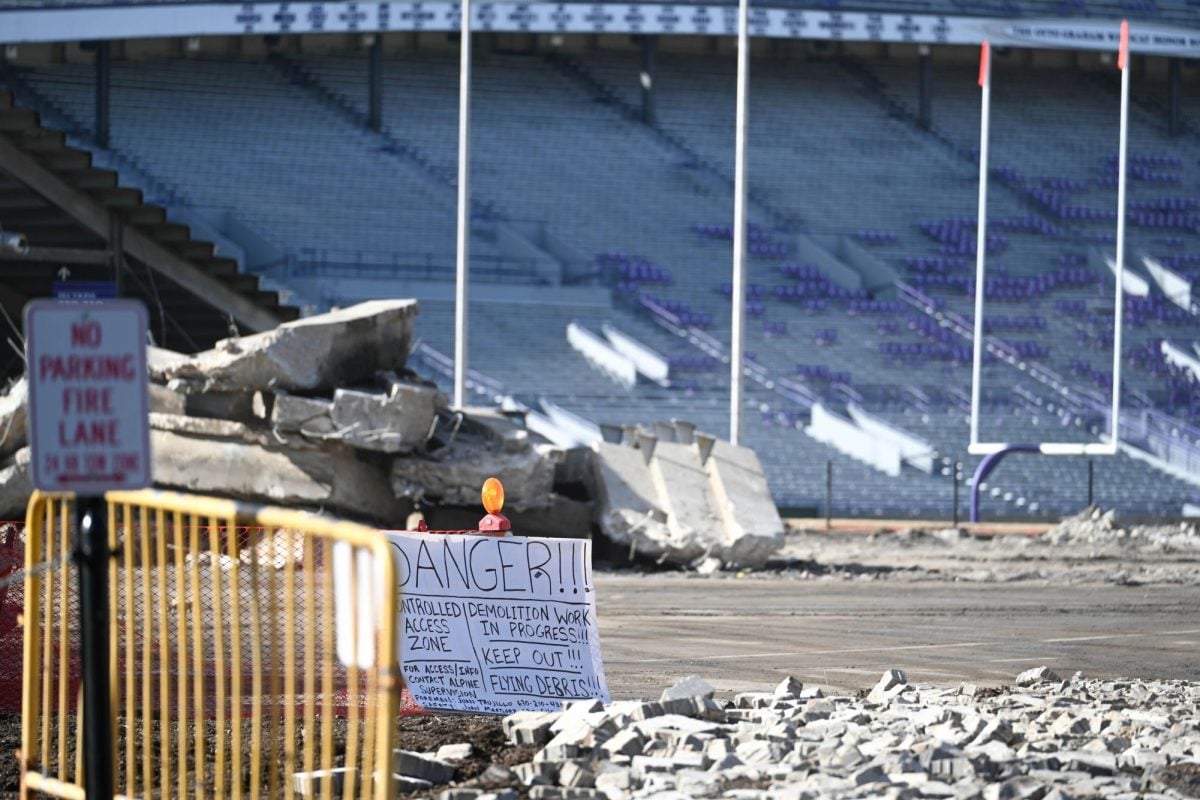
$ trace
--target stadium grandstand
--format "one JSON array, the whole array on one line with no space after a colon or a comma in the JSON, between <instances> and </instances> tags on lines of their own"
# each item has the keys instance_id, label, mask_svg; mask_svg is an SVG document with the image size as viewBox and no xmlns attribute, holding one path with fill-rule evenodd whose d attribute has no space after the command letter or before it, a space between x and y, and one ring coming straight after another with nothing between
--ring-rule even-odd
<instances>
[{"instance_id":1,"label":"stadium grandstand","mask_svg":"<svg viewBox=\"0 0 1200 800\"><path fill-rule=\"evenodd\" d=\"M994 442L1101 442L1114 387L1123 403L1119 454L1089 463L1086 457L1017 456L982 485L987 516L1040 519L1075 511L1089 499L1131 515L1180 515L1200 506L1200 313L1190 294L1200 266L1200 2L1045 0L865 2L758 3L750 85L746 390L743 440L763 458L778 506L824 512L827 466L832 464L834 514L944 518L979 460L967 454L975 275L980 108L977 46L984 35L995 43L984 327L988 337L981 384L983 436ZM384 296L421 299L413 366L448 387L453 372L459 40L450 3L313 3L300 17L281 3L195 4L195 15L157 16L160 3L2 0L0 38L5 38L0 140L24 149L27 161L74 186L74 196L34 191L0 158L0 228L25 233L44 260L4 256L6 309L50 292L64 262L52 249L110 246L96 275L145 300L165 346L199 350L258 312L283 317ZM620 6L482 3L472 77L470 382L475 403L504 403L568 420L577 442L625 425L679 418L724 435L728 418L736 63L728 5ZM1114 38L1118 19L1132 20L1134 48L1125 275L1114 275L1118 90ZM130 254L68 212L82 192L213 283L161 271L152 253ZM1126 285L1122 386L1111 384L1116 279ZM136 35L117 35L116 9L147 8Z\"/></svg>"}]
</instances>

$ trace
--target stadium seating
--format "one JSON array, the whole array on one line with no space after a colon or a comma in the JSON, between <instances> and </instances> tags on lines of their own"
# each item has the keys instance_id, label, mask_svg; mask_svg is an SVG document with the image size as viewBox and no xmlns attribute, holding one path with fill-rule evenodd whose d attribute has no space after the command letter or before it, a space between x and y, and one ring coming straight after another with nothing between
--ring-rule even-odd
<instances>
[{"instance_id":1,"label":"stadium seating","mask_svg":"<svg viewBox=\"0 0 1200 800\"><path fill-rule=\"evenodd\" d=\"M923 132L904 111L915 106L915 70L888 62L765 60L754 64L751 115L751 208L745 437L765 461L777 503L790 507L822 507L826 462L833 463L835 513L945 517L952 499L950 464L961 461L968 476L978 460L964 456L971 343L957 331L973 314L978 93L970 68L937 67L934 131ZM611 292L612 307L539 304L536 288L520 303L479 302L473 307L470 361L495 395L510 394L532 406L541 396L594 421L621 423L681 416L719 434L727 429L731 215L733 61L726 57L661 54L658 67L657 123L650 127L634 120L640 93L636 55L600 52L577 58L481 54L474 75L472 190L495 221L546 231L591 262L597 292ZM426 265L425 277L449 280L453 261L453 187L440 178L455 171L458 65L452 54L408 53L385 61L383 133L370 133L356 123L366 110L366 65L361 55L308 57L289 64L171 60L119 64L114 71L113 141L192 209L234 215L288 252L325 266L327 303L360 300L339 276ZM1101 255L1111 250L1115 102L1100 78L1033 74L1036 87L996 89L986 326L1023 370L989 354L984 370L985 440L1096 441L1106 422L1099 411L1111 389L1112 280ZM1165 138L1152 110L1141 108L1132 128L1131 242L1184 271L1194 268L1194 144ZM1157 339L1200 340L1196 318L1155 293L1126 301L1126 406L1133 411L1156 408L1178 422L1200 419L1195 387L1162 361ZM836 408L855 401L936 447L934 475L907 468L892 479L803 433L813 398ZM997 470L986 489L985 513L1010 516L1059 514L1079 508L1086 492L1084 459L1021 457ZM671 364L671 386L621 387L588 365L565 341L572 320L596 332L610 320ZM1128 513L1163 513L1191 499L1196 488L1124 455L1096 462L1096 499ZM20 77L44 108L73 120L82 137L91 114L88 69L70 65L25 71ZM903 286L873 291L848 286L827 262L841 240L853 241L896 271ZM435 351L453 353L451 304L426 299L417 332ZM487 282L521 282L518 269L488 274L474 299L487 301ZM486 237L476 236L472 260L505 259ZM1065 400L1047 385L1059 375L1075 392ZM1154 434L1190 436L1155 417Z\"/></svg>"}]
</instances>

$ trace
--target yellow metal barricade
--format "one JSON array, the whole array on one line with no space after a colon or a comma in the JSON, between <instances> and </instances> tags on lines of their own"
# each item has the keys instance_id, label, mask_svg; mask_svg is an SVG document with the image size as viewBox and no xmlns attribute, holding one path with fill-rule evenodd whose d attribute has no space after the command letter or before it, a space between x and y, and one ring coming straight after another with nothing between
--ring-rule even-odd
<instances>
[{"instance_id":1,"label":"yellow metal barricade","mask_svg":"<svg viewBox=\"0 0 1200 800\"><path fill-rule=\"evenodd\" d=\"M358 525L282 509L251 507L230 501L148 491L108 493L108 539L114 555L109 570L111 704L113 717L113 771L117 796L155 798L290 798L300 796L386 800L394 795L391 764L401 680L396 661L398 589L390 546L380 533ZM76 575L68 560L74 521L71 496L35 494L27 511L26 567L61 560L57 569L30 569L25 580L22 742L22 796L84 797L77 642Z\"/></svg>"}]
</instances>

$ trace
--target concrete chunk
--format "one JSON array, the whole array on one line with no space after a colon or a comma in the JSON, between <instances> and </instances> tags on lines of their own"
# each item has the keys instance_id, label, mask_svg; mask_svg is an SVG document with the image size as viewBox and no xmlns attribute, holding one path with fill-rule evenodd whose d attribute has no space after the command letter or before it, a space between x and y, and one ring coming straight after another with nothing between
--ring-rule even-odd
<instances>
[{"instance_id":1,"label":"concrete chunk","mask_svg":"<svg viewBox=\"0 0 1200 800\"><path fill-rule=\"evenodd\" d=\"M395 497L380 470L361 459L349 448L334 442L302 449L277 450L245 442L204 439L162 430L151 430L153 480L157 485L189 491L286 504L333 509L356 516L365 516L393 524L406 518L412 505Z\"/></svg>"},{"instance_id":2,"label":"concrete chunk","mask_svg":"<svg viewBox=\"0 0 1200 800\"><path fill-rule=\"evenodd\" d=\"M393 774L392 779L397 792L407 793L430 789L433 784L429 781L398 774Z\"/></svg>"},{"instance_id":3,"label":"concrete chunk","mask_svg":"<svg viewBox=\"0 0 1200 800\"><path fill-rule=\"evenodd\" d=\"M560 786L573 788L578 787L593 787L595 776L592 771L584 768L573 762L568 762L563 764L558 776L558 782Z\"/></svg>"},{"instance_id":4,"label":"concrete chunk","mask_svg":"<svg viewBox=\"0 0 1200 800\"><path fill-rule=\"evenodd\" d=\"M597 523L608 539L618 544L632 547L637 552L652 556L663 555L670 534L665 524L665 516L658 504L656 493L651 481L647 465L640 451L622 444L601 442L594 445L596 457L593 462L594 478L597 494Z\"/></svg>"},{"instance_id":5,"label":"concrete chunk","mask_svg":"<svg viewBox=\"0 0 1200 800\"><path fill-rule=\"evenodd\" d=\"M687 436L686 444L664 433L677 430L678 426L657 427L657 437L639 431L632 447L627 436L621 443L605 441L595 444L594 476L597 498L597 524L608 539L644 556L714 572L724 566L761 567L783 544L783 526L771 497L761 465L753 451L714 440L711 448L700 447L700 436Z\"/></svg>"},{"instance_id":6,"label":"concrete chunk","mask_svg":"<svg viewBox=\"0 0 1200 800\"><path fill-rule=\"evenodd\" d=\"M622 754L631 756L641 754L647 740L635 728L626 728L618 732L600 746L601 750L611 755Z\"/></svg>"},{"instance_id":7,"label":"concrete chunk","mask_svg":"<svg viewBox=\"0 0 1200 800\"><path fill-rule=\"evenodd\" d=\"M903 670L889 669L883 675L868 695L867 699L872 702L886 702L901 692L907 685L907 678Z\"/></svg>"},{"instance_id":8,"label":"concrete chunk","mask_svg":"<svg viewBox=\"0 0 1200 800\"><path fill-rule=\"evenodd\" d=\"M0 457L9 455L27 444L27 384L25 378L21 376L0 399Z\"/></svg>"},{"instance_id":9,"label":"concrete chunk","mask_svg":"<svg viewBox=\"0 0 1200 800\"><path fill-rule=\"evenodd\" d=\"M472 756L474 752L474 747L469 743L460 743L456 744L449 744L440 746L434 755L436 759L453 764L453 763L462 761Z\"/></svg>"},{"instance_id":10,"label":"concrete chunk","mask_svg":"<svg viewBox=\"0 0 1200 800\"><path fill-rule=\"evenodd\" d=\"M190 416L239 421L252 421L255 417L254 392L244 391L217 391L199 393L181 394L184 398L184 413ZM176 391L171 386L169 390Z\"/></svg>"},{"instance_id":11,"label":"concrete chunk","mask_svg":"<svg viewBox=\"0 0 1200 800\"><path fill-rule=\"evenodd\" d=\"M5 519L18 519L23 518L33 491L32 480L30 473L30 461L31 451L27 446L13 453L6 466L0 467L0 514Z\"/></svg>"},{"instance_id":12,"label":"concrete chunk","mask_svg":"<svg viewBox=\"0 0 1200 800\"><path fill-rule=\"evenodd\" d=\"M1044 681L1058 682L1062 680L1057 673L1045 666L1041 666L1023 672L1018 675L1015 681L1016 686L1026 687L1032 686Z\"/></svg>"},{"instance_id":13,"label":"concrete chunk","mask_svg":"<svg viewBox=\"0 0 1200 800\"><path fill-rule=\"evenodd\" d=\"M502 729L512 744L545 744L551 737L551 727L560 715L551 712L523 711L515 713L504 718L501 723Z\"/></svg>"},{"instance_id":14,"label":"concrete chunk","mask_svg":"<svg viewBox=\"0 0 1200 800\"><path fill-rule=\"evenodd\" d=\"M761 567L783 544L784 526L773 500L761 462L754 450L717 439L703 466L708 475L714 505L721 517L723 534L719 545L713 552L728 565L753 568Z\"/></svg>"},{"instance_id":15,"label":"concrete chunk","mask_svg":"<svg viewBox=\"0 0 1200 800\"><path fill-rule=\"evenodd\" d=\"M497 445L460 446L456 443L438 452L438 459L412 456L396 458L392 466L391 483L396 496L413 500L435 500L447 505L478 507L480 487L487 478L496 477L504 484L506 500L505 510L519 511L547 507L552 503L554 472L557 449L541 445L531 446L518 452L507 452Z\"/></svg>"},{"instance_id":16,"label":"concrete chunk","mask_svg":"<svg viewBox=\"0 0 1200 800\"><path fill-rule=\"evenodd\" d=\"M529 799L534 800L592 800L596 798L603 798L602 794L592 788L570 788L554 786L535 786L529 790Z\"/></svg>"},{"instance_id":17,"label":"concrete chunk","mask_svg":"<svg viewBox=\"0 0 1200 800\"><path fill-rule=\"evenodd\" d=\"M276 392L271 417L271 424L277 429L284 432L294 432L318 438L331 434L334 430L331 414L332 408L331 401L294 395L283 392Z\"/></svg>"},{"instance_id":18,"label":"concrete chunk","mask_svg":"<svg viewBox=\"0 0 1200 800\"><path fill-rule=\"evenodd\" d=\"M776 686L774 693L775 698L800 698L803 691L803 685L801 681L793 676L789 676Z\"/></svg>"},{"instance_id":19,"label":"concrete chunk","mask_svg":"<svg viewBox=\"0 0 1200 800\"><path fill-rule=\"evenodd\" d=\"M434 389L428 387L396 383L391 394L345 389L335 390L330 415L335 433L341 440L358 448L389 453L408 453L425 444L431 432L438 408L444 405L445 398Z\"/></svg>"},{"instance_id":20,"label":"concrete chunk","mask_svg":"<svg viewBox=\"0 0 1200 800\"><path fill-rule=\"evenodd\" d=\"M163 366L160 373L168 380L179 379L189 392L262 390L277 389L304 391L328 390L368 378L381 369L403 369L419 304L414 299L369 301L328 313L286 323L272 330L247 336L221 340L212 350Z\"/></svg>"},{"instance_id":21,"label":"concrete chunk","mask_svg":"<svg viewBox=\"0 0 1200 800\"><path fill-rule=\"evenodd\" d=\"M682 679L671 687L663 691L660 700L664 701L694 697L711 698L715 693L715 688L698 675L691 675Z\"/></svg>"},{"instance_id":22,"label":"concrete chunk","mask_svg":"<svg viewBox=\"0 0 1200 800\"><path fill-rule=\"evenodd\" d=\"M349 780L353 783L356 779L357 769L335 768L330 770L294 773L292 777L294 790L300 797L320 797L325 791L327 784L332 795L340 796L346 781Z\"/></svg>"},{"instance_id":23,"label":"concrete chunk","mask_svg":"<svg viewBox=\"0 0 1200 800\"><path fill-rule=\"evenodd\" d=\"M689 561L707 554L715 540L720 538L721 521L710 500L708 476L694 447L660 440L650 464L651 481L656 490L659 504L666 514L672 556Z\"/></svg>"},{"instance_id":24,"label":"concrete chunk","mask_svg":"<svg viewBox=\"0 0 1200 800\"><path fill-rule=\"evenodd\" d=\"M447 783L453 779L456 771L454 766L444 761L415 752L398 749L394 751L393 768L395 772L408 777L427 781L432 784L439 783Z\"/></svg>"},{"instance_id":25,"label":"concrete chunk","mask_svg":"<svg viewBox=\"0 0 1200 800\"><path fill-rule=\"evenodd\" d=\"M517 765L512 769L518 781L524 786L553 785L557 780L558 765L550 761L535 761Z\"/></svg>"}]
</instances>

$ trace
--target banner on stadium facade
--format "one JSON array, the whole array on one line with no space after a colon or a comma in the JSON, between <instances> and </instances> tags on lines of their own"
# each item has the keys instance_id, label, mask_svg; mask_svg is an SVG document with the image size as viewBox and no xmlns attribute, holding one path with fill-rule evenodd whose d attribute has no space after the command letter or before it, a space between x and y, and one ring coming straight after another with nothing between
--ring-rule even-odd
<instances>
[{"instance_id":1,"label":"banner on stadium facade","mask_svg":"<svg viewBox=\"0 0 1200 800\"><path fill-rule=\"evenodd\" d=\"M10 9L0 10L0 42L9 43L226 35L303 34L402 31L456 31L460 25L458 2L249 2L245 3L189 3ZM1119 33L1119 20L1036 20L887 13L848 12L759 7L750 9L750 34L759 37L836 41L978 45L985 37L998 46L1115 50ZM500 32L620 34L736 35L737 9L736 5L479 2L473 5L474 30ZM1133 52L1161 56L1200 57L1200 31L1154 24L1133 23L1130 40Z\"/></svg>"}]
</instances>

